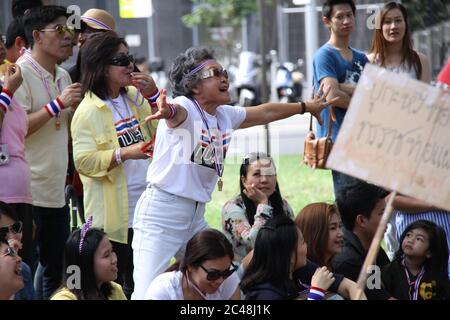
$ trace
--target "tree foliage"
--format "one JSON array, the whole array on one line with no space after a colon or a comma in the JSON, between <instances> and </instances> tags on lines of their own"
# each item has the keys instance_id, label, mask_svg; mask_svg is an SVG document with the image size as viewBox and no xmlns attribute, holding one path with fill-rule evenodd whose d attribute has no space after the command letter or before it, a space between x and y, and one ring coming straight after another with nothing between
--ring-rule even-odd
<instances>
[{"instance_id":1,"label":"tree foliage","mask_svg":"<svg viewBox=\"0 0 450 320\"><path fill-rule=\"evenodd\" d=\"M413 30L423 29L438 23L442 21L448 21L450 17L448 9L450 5L450 0L403 0L402 3L407 8L409 19L410 24L410 28Z\"/></svg>"},{"instance_id":2,"label":"tree foliage","mask_svg":"<svg viewBox=\"0 0 450 320\"><path fill-rule=\"evenodd\" d=\"M222 27L226 26L231 27L239 27L241 23L241 19L252 13L256 12L257 7L256 0L191 0L194 5L192 13L183 16L183 22L187 27L191 27L200 25L204 25L208 27Z\"/></svg>"}]
</instances>

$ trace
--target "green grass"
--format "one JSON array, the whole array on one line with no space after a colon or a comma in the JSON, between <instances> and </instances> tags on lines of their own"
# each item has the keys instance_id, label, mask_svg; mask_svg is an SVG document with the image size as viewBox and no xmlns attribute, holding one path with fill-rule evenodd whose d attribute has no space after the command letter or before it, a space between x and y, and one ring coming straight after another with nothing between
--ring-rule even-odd
<instances>
[{"instance_id":1,"label":"green grass","mask_svg":"<svg viewBox=\"0 0 450 320\"><path fill-rule=\"evenodd\" d=\"M293 209L295 215L305 206L310 203L323 201L328 202L334 201L331 172L330 170L313 170L300 163L300 155L290 155L288 156L281 156L275 160L277 168L278 181L282 196L287 200ZM221 211L222 207L226 201L236 196L239 192L239 179L240 157L226 160L223 178L224 186L223 191L219 192L216 188L212 196L212 201L207 204L205 217L210 227L221 230Z\"/></svg>"}]
</instances>

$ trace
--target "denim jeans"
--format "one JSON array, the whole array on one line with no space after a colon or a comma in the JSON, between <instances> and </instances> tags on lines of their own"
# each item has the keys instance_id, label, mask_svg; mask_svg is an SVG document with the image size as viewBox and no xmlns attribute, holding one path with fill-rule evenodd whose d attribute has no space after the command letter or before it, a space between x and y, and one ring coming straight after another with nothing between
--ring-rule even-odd
<instances>
[{"instance_id":1,"label":"denim jeans","mask_svg":"<svg viewBox=\"0 0 450 320\"><path fill-rule=\"evenodd\" d=\"M153 279L166 270L172 257L176 257L178 261L184 256L184 252L187 242L198 232L209 227L204 218L205 204L171 194L153 186L149 186L140 197L136 207L133 226L134 234L132 245L133 249L135 290L132 296L133 301L145 299L145 294Z\"/></svg>"},{"instance_id":2,"label":"denim jeans","mask_svg":"<svg viewBox=\"0 0 450 320\"><path fill-rule=\"evenodd\" d=\"M43 274L42 283L42 298L48 300L54 292L61 285L63 269L62 269L64 250L65 244L70 234L70 223L69 210L68 206L61 208L44 208L35 206L34 211L38 228L38 240L39 260L42 267Z\"/></svg>"}]
</instances>

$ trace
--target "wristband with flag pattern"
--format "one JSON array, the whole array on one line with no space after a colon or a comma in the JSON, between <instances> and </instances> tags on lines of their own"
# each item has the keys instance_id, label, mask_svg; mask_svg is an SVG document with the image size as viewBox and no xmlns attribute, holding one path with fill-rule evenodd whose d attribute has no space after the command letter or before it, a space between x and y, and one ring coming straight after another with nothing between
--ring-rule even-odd
<instances>
[{"instance_id":1,"label":"wristband with flag pattern","mask_svg":"<svg viewBox=\"0 0 450 320\"><path fill-rule=\"evenodd\" d=\"M0 109L4 111L4 113L6 113L10 107L11 101L13 96L11 92L6 88L3 88L2 92L0 94Z\"/></svg>"},{"instance_id":2,"label":"wristband with flag pattern","mask_svg":"<svg viewBox=\"0 0 450 320\"><path fill-rule=\"evenodd\" d=\"M45 107L46 111L48 112L51 117L55 117L59 115L59 114L64 108L64 106L60 99L57 97L56 99L48 103Z\"/></svg>"}]
</instances>

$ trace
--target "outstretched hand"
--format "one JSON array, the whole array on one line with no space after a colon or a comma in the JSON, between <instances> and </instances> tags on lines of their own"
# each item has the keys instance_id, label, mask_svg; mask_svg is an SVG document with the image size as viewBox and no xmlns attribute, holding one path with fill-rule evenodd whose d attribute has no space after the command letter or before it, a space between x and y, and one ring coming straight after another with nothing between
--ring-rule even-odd
<instances>
[{"instance_id":1,"label":"outstretched hand","mask_svg":"<svg viewBox=\"0 0 450 320\"><path fill-rule=\"evenodd\" d=\"M157 103L158 111L151 115L145 118L146 123L147 122L153 120L167 119L171 116L171 111L169 106L166 100L167 96L167 92L166 89L162 89L161 92L160 96L157 100Z\"/></svg>"},{"instance_id":2,"label":"outstretched hand","mask_svg":"<svg viewBox=\"0 0 450 320\"><path fill-rule=\"evenodd\" d=\"M306 102L307 109L318 121L320 125L323 125L323 120L321 116L322 110L326 108L328 104L331 106L340 98L336 97L332 99L326 100L331 90L331 87L324 88L324 83L321 83L318 91L316 95L312 94L312 96L310 100ZM331 107L330 111L332 119L334 122L336 119L333 108Z\"/></svg>"}]
</instances>

